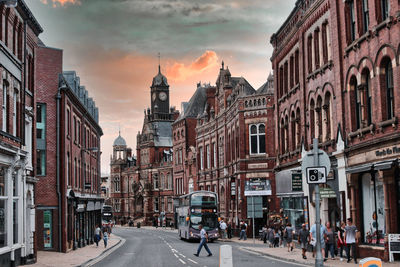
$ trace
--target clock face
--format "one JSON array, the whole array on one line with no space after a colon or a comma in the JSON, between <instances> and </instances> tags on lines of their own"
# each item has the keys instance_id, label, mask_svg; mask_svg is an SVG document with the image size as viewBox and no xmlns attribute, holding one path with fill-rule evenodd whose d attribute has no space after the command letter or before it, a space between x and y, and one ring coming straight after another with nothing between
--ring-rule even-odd
<instances>
[{"instance_id":1,"label":"clock face","mask_svg":"<svg viewBox=\"0 0 400 267\"><path fill-rule=\"evenodd\" d=\"M152 100L155 101L156 97L156 93L153 93L152 96Z\"/></svg>"},{"instance_id":2,"label":"clock face","mask_svg":"<svg viewBox=\"0 0 400 267\"><path fill-rule=\"evenodd\" d=\"M165 101L167 98L167 94L164 92L160 92L159 94L159 98L161 101Z\"/></svg>"}]
</instances>

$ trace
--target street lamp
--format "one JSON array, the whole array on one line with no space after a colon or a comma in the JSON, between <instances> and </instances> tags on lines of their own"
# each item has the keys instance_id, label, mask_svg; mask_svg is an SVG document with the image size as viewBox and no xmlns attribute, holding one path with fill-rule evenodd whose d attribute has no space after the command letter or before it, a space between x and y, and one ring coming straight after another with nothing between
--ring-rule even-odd
<instances>
[{"instance_id":1,"label":"street lamp","mask_svg":"<svg viewBox=\"0 0 400 267\"><path fill-rule=\"evenodd\" d=\"M0 3L5 3L5 6L8 8L16 7L17 5L18 0L0 0Z\"/></svg>"}]
</instances>

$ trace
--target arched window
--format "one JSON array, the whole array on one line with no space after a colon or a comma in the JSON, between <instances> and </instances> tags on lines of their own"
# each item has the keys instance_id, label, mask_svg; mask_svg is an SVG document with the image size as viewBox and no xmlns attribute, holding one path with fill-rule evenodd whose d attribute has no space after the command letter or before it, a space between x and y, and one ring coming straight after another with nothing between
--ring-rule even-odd
<instances>
[{"instance_id":1,"label":"arched window","mask_svg":"<svg viewBox=\"0 0 400 267\"><path fill-rule=\"evenodd\" d=\"M281 150L281 154L284 154L285 152L285 125L283 117L281 120L280 127L280 137L281 141L280 139L281 147L280 145Z\"/></svg>"},{"instance_id":2,"label":"arched window","mask_svg":"<svg viewBox=\"0 0 400 267\"><path fill-rule=\"evenodd\" d=\"M353 132L359 129L360 121L360 109L357 101L357 89L358 85L357 84L357 80L355 76L350 77L349 87L350 107L349 114L350 112L351 120L351 127Z\"/></svg>"},{"instance_id":3,"label":"arched window","mask_svg":"<svg viewBox=\"0 0 400 267\"><path fill-rule=\"evenodd\" d=\"M307 44L307 59L308 67L308 71L309 75L311 73L313 68L312 65L312 36L311 33L308 37Z\"/></svg>"},{"instance_id":4,"label":"arched window","mask_svg":"<svg viewBox=\"0 0 400 267\"><path fill-rule=\"evenodd\" d=\"M297 108L296 113L296 130L295 128L296 134L296 147L298 148L300 147L301 137L300 120L300 108Z\"/></svg>"},{"instance_id":5,"label":"arched window","mask_svg":"<svg viewBox=\"0 0 400 267\"><path fill-rule=\"evenodd\" d=\"M371 125L372 121L372 100L370 84L370 72L367 68L362 71L361 80L360 91L362 94L362 99L361 97L362 103L361 109L362 123L362 127L367 127L365 126Z\"/></svg>"},{"instance_id":6,"label":"arched window","mask_svg":"<svg viewBox=\"0 0 400 267\"><path fill-rule=\"evenodd\" d=\"M323 108L324 118L323 117L324 123L324 139L325 141L330 140L332 139L331 134L332 133L331 126L332 125L331 120L331 95L328 91L325 96Z\"/></svg>"},{"instance_id":7,"label":"arched window","mask_svg":"<svg viewBox=\"0 0 400 267\"><path fill-rule=\"evenodd\" d=\"M326 22L322 24L322 45L323 63L326 64L327 64L328 60L328 23L326 20Z\"/></svg>"},{"instance_id":8,"label":"arched window","mask_svg":"<svg viewBox=\"0 0 400 267\"><path fill-rule=\"evenodd\" d=\"M287 60L284 64L284 93L287 94L288 92L288 64Z\"/></svg>"},{"instance_id":9,"label":"arched window","mask_svg":"<svg viewBox=\"0 0 400 267\"><path fill-rule=\"evenodd\" d=\"M315 137L315 105L314 100L311 100L310 105L310 135L311 139L314 139Z\"/></svg>"},{"instance_id":10,"label":"arched window","mask_svg":"<svg viewBox=\"0 0 400 267\"><path fill-rule=\"evenodd\" d=\"M394 94L393 89L394 85L393 80L393 72L391 59L387 57L382 60L381 67L380 81L381 85L381 94L382 104L383 120L389 120L393 118L394 116Z\"/></svg>"},{"instance_id":11,"label":"arched window","mask_svg":"<svg viewBox=\"0 0 400 267\"><path fill-rule=\"evenodd\" d=\"M291 151L294 151L296 148L296 122L295 113L293 110L291 116L290 122L291 120Z\"/></svg>"},{"instance_id":12,"label":"arched window","mask_svg":"<svg viewBox=\"0 0 400 267\"><path fill-rule=\"evenodd\" d=\"M289 149L289 133L288 129L289 125L289 120L287 115L286 114L284 125L284 135L285 139L284 143L285 145L284 149L285 153L287 153Z\"/></svg>"},{"instance_id":13,"label":"arched window","mask_svg":"<svg viewBox=\"0 0 400 267\"><path fill-rule=\"evenodd\" d=\"M264 154L266 150L265 147L265 125L263 124L252 124L254 125L250 125L250 154Z\"/></svg>"},{"instance_id":14,"label":"arched window","mask_svg":"<svg viewBox=\"0 0 400 267\"><path fill-rule=\"evenodd\" d=\"M317 128L317 137L320 143L321 141L322 143L323 129L322 111L322 98L319 96L317 100L317 105L315 110L316 112L316 116L317 120L316 124Z\"/></svg>"},{"instance_id":15,"label":"arched window","mask_svg":"<svg viewBox=\"0 0 400 267\"><path fill-rule=\"evenodd\" d=\"M320 30L321 29L317 28L316 29L314 32L314 51L315 67L317 70L320 66L320 57L319 52L320 54L319 45L319 34Z\"/></svg>"}]
</instances>

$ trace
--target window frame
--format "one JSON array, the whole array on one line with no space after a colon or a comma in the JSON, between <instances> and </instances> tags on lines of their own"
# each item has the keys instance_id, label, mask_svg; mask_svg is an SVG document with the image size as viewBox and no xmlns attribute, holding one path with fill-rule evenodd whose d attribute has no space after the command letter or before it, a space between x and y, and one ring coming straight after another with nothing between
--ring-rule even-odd
<instances>
[{"instance_id":1,"label":"window frame","mask_svg":"<svg viewBox=\"0 0 400 267\"><path fill-rule=\"evenodd\" d=\"M263 136L266 138L266 133L265 132L266 128L265 127L265 123L259 123L255 124L249 124L248 128L249 130L249 154L250 156L257 155L264 155L266 154L266 148L264 148L264 150L265 152L260 152L260 137ZM256 137L257 143L257 148L256 153L253 153L252 148L252 137ZM251 128L252 126L256 126L256 131L258 131L254 134L251 133ZM260 133L260 126L264 126L264 133ZM264 144L266 144L266 139L264 140Z\"/></svg>"}]
</instances>

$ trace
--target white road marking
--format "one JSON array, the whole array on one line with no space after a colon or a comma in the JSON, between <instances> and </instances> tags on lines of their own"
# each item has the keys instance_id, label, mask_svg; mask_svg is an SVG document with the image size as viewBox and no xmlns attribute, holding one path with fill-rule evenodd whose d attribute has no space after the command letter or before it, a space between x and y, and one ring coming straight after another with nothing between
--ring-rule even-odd
<instances>
[{"instance_id":1,"label":"white road marking","mask_svg":"<svg viewBox=\"0 0 400 267\"><path fill-rule=\"evenodd\" d=\"M186 262L179 258L179 261L183 264L184 264L185 266Z\"/></svg>"},{"instance_id":2,"label":"white road marking","mask_svg":"<svg viewBox=\"0 0 400 267\"><path fill-rule=\"evenodd\" d=\"M272 260L273 261L283 262L283 263L295 265L304 267L309 265L302 264L294 262L288 261L287 261L280 259L268 256L261 253L255 252L247 249L239 248L237 249L239 249L246 252L257 255L258 256L268 259Z\"/></svg>"},{"instance_id":3,"label":"white road marking","mask_svg":"<svg viewBox=\"0 0 400 267\"><path fill-rule=\"evenodd\" d=\"M178 253L181 257L186 258L186 256L180 253Z\"/></svg>"},{"instance_id":4,"label":"white road marking","mask_svg":"<svg viewBox=\"0 0 400 267\"><path fill-rule=\"evenodd\" d=\"M179 259L179 256L177 254L173 253L175 257Z\"/></svg>"},{"instance_id":5,"label":"white road marking","mask_svg":"<svg viewBox=\"0 0 400 267\"><path fill-rule=\"evenodd\" d=\"M189 258L186 259L196 264L197 264L199 263Z\"/></svg>"}]
</instances>

